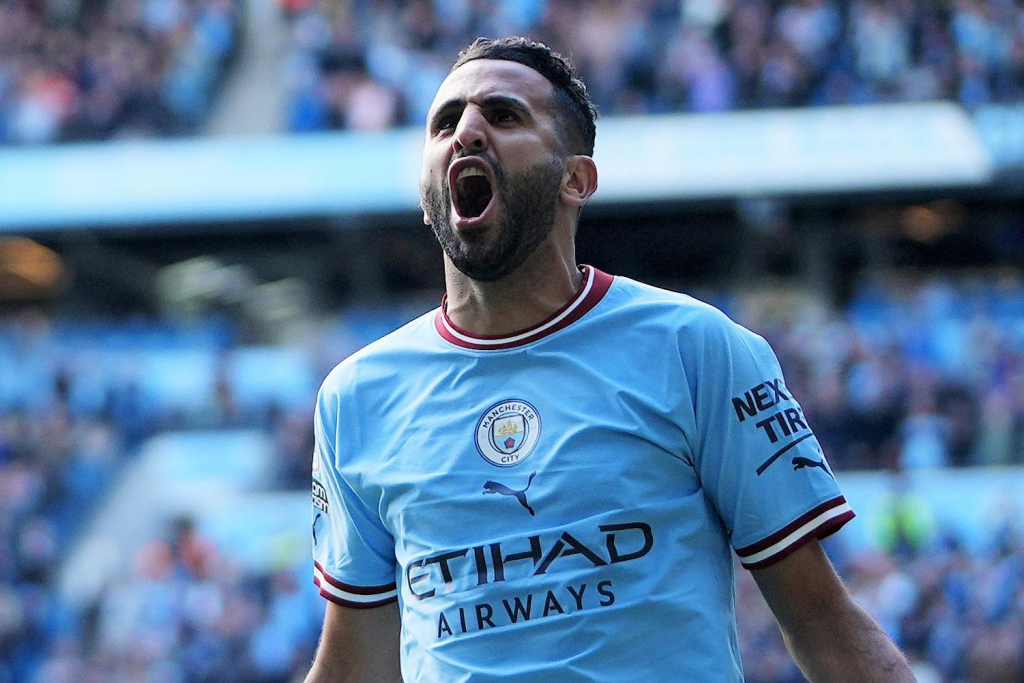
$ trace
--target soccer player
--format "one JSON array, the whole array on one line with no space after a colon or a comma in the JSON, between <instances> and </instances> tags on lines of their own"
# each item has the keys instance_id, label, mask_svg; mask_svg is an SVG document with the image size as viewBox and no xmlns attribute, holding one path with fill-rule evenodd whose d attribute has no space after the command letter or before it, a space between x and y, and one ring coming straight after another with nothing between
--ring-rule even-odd
<instances>
[{"instance_id":1,"label":"soccer player","mask_svg":"<svg viewBox=\"0 0 1024 683\"><path fill-rule=\"evenodd\" d=\"M596 113L569 63L543 45L513 38L476 42L460 55L429 110L421 178L421 207L445 254L446 294L440 308L361 350L329 373L316 404L313 496L314 580L329 601L320 645L307 683L363 681L694 682L742 682L734 612L733 552L754 575L797 662L812 682L903 683L914 678L897 647L847 593L817 541L854 517L767 343L705 303L575 263L574 240L580 210L599 186L593 154Z\"/></svg>"}]
</instances>

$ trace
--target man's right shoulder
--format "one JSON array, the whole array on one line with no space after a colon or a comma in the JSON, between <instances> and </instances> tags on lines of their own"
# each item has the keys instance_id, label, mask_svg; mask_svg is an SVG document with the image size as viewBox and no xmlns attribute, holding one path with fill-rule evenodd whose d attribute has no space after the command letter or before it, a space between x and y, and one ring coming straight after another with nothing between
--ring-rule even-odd
<instances>
[{"instance_id":1,"label":"man's right shoulder","mask_svg":"<svg viewBox=\"0 0 1024 683\"><path fill-rule=\"evenodd\" d=\"M321 398L331 395L344 395L361 386L370 386L381 383L391 384L405 372L411 371L423 363L426 357L437 350L438 342L433 323L437 308L416 318L390 333L368 344L346 358L331 370L322 383L319 391Z\"/></svg>"}]
</instances>

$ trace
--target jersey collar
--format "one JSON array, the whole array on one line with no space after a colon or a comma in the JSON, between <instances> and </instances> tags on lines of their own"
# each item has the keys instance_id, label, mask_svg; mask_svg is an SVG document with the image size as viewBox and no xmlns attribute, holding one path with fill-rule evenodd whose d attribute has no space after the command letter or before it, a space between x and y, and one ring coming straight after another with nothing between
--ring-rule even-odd
<instances>
[{"instance_id":1,"label":"jersey collar","mask_svg":"<svg viewBox=\"0 0 1024 683\"><path fill-rule=\"evenodd\" d=\"M570 325L596 306L611 286L614 277L590 266L584 265L580 267L584 276L582 284L573 299L547 319L534 326L505 335L476 335L460 328L451 321L447 314L447 296L442 297L442 304L435 317L435 326L438 332L445 340L460 347L477 350L503 350L526 345L550 335Z\"/></svg>"}]
</instances>

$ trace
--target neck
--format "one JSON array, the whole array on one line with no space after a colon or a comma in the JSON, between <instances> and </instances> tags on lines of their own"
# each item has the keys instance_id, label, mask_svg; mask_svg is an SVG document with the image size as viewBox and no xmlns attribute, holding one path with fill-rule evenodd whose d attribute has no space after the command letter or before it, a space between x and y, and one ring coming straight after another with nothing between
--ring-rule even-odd
<instances>
[{"instance_id":1,"label":"neck","mask_svg":"<svg viewBox=\"0 0 1024 683\"><path fill-rule=\"evenodd\" d=\"M583 277L575 262L575 248L559 249L546 241L526 262L503 279L493 282L477 282L463 275L446 259L445 264L447 303L446 311L449 319L458 327L478 336L505 335L535 326L548 318L572 299L580 287Z\"/></svg>"}]
</instances>

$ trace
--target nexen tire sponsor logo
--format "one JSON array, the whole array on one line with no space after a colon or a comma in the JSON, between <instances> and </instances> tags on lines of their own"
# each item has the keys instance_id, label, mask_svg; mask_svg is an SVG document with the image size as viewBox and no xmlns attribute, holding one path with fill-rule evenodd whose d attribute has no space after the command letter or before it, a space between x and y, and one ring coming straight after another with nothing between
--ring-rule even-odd
<instances>
[{"instance_id":1,"label":"nexen tire sponsor logo","mask_svg":"<svg viewBox=\"0 0 1024 683\"><path fill-rule=\"evenodd\" d=\"M580 564L596 568L637 560L647 555L653 548L654 538L651 526L643 522L598 525L597 533L585 541L567 531L546 539L538 534L502 543L498 542L441 552L409 563L404 570L407 592L414 600L421 601L455 592L458 583L465 589L550 573L555 565L579 568ZM453 608L439 613L437 637L441 638L593 607L607 607L615 602L612 581L605 579L598 581L590 591L586 582L566 587L564 594L554 592L496 597L494 601Z\"/></svg>"}]
</instances>

